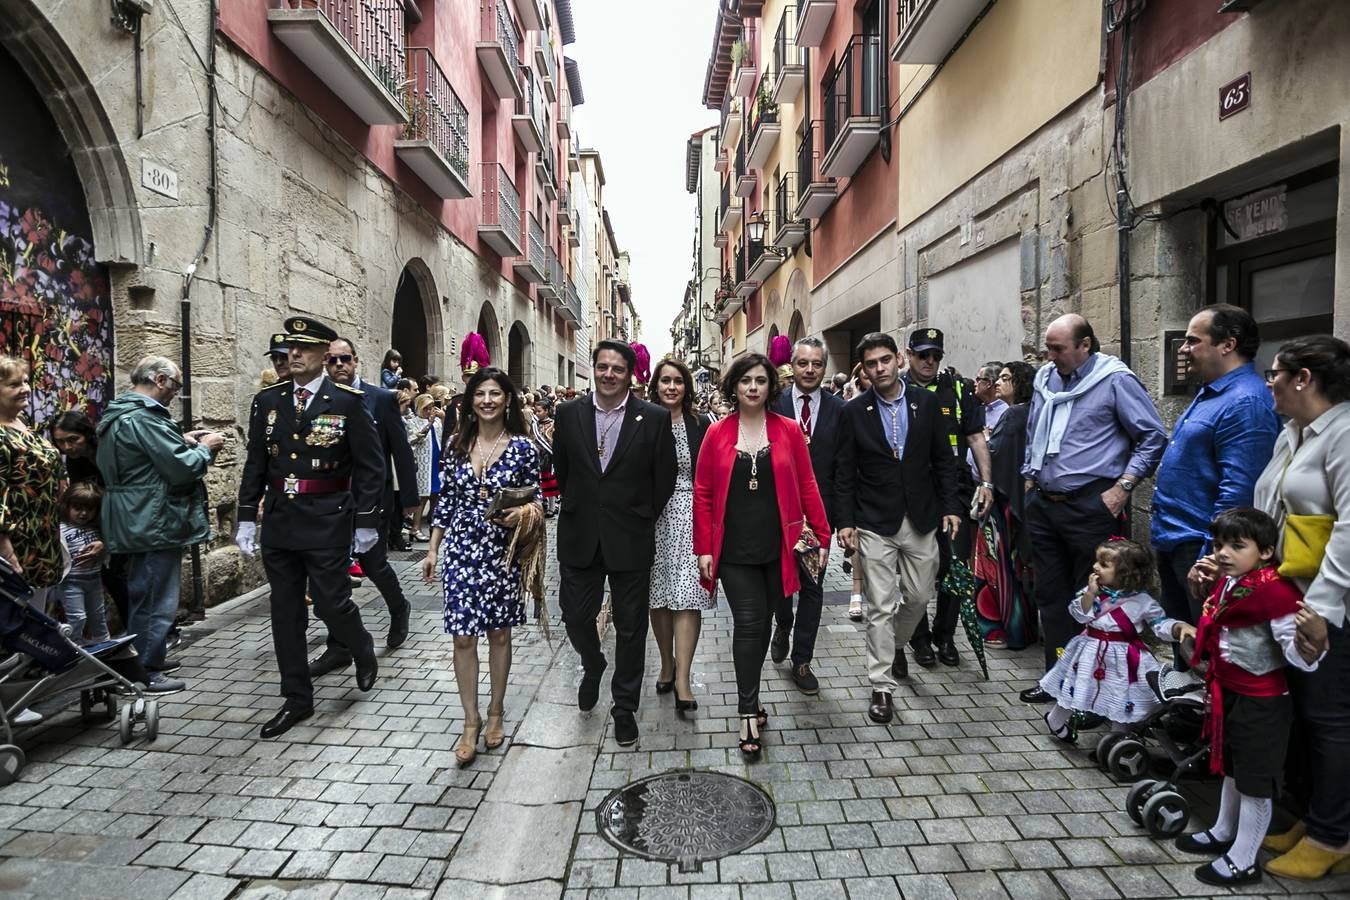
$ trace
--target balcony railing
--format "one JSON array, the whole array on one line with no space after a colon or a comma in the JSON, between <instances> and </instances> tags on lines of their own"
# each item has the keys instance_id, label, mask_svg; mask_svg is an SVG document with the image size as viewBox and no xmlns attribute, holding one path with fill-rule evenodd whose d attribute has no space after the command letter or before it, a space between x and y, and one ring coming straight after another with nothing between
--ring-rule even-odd
<instances>
[{"instance_id":1,"label":"balcony railing","mask_svg":"<svg viewBox=\"0 0 1350 900\"><path fill-rule=\"evenodd\" d=\"M773 73L765 72L761 79L752 104L747 135L749 143L747 158L748 167L754 169L763 169L781 132L778 104L773 100L770 85Z\"/></svg>"},{"instance_id":2,"label":"balcony railing","mask_svg":"<svg viewBox=\"0 0 1350 900\"><path fill-rule=\"evenodd\" d=\"M557 101L557 89L558 81L552 47L546 43L541 43L534 51L535 61L543 82L544 90L551 102Z\"/></svg>"},{"instance_id":3,"label":"balcony railing","mask_svg":"<svg viewBox=\"0 0 1350 900\"><path fill-rule=\"evenodd\" d=\"M558 183L555 173L554 155L552 146L545 142L542 152L537 155L535 165L536 175L545 196L550 200L555 200L559 197Z\"/></svg>"},{"instance_id":4,"label":"balcony railing","mask_svg":"<svg viewBox=\"0 0 1350 900\"><path fill-rule=\"evenodd\" d=\"M755 176L747 167L746 163L745 142L741 141L737 146L737 151L735 159L735 185L734 189L737 196L744 198L752 195L755 188Z\"/></svg>"},{"instance_id":5,"label":"balcony railing","mask_svg":"<svg viewBox=\"0 0 1350 900\"><path fill-rule=\"evenodd\" d=\"M896 39L891 48L891 58L903 64L939 64L946 58L988 5L987 0L897 0L897 22Z\"/></svg>"},{"instance_id":6,"label":"balcony railing","mask_svg":"<svg viewBox=\"0 0 1350 900\"><path fill-rule=\"evenodd\" d=\"M521 206L517 189L504 167L498 162L482 162L481 167L481 218L478 230L480 238L503 257L514 257L520 255L522 248L520 237L521 229Z\"/></svg>"},{"instance_id":7,"label":"balcony railing","mask_svg":"<svg viewBox=\"0 0 1350 900\"><path fill-rule=\"evenodd\" d=\"M399 159L415 171L443 199L459 199L469 196L469 118L465 106L455 92L428 48L416 47L408 50L408 81L404 89L403 105L411 117L394 146Z\"/></svg>"},{"instance_id":8,"label":"balcony railing","mask_svg":"<svg viewBox=\"0 0 1350 900\"><path fill-rule=\"evenodd\" d=\"M796 216L801 219L820 218L837 198L837 188L834 180L823 175L819 166L823 156L821 131L819 121L812 121L805 128L798 148L797 165L797 197Z\"/></svg>"},{"instance_id":9,"label":"balcony railing","mask_svg":"<svg viewBox=\"0 0 1350 900\"><path fill-rule=\"evenodd\" d=\"M574 221L575 215L573 208L570 194L564 185L559 191L557 203L557 220L560 225L570 225Z\"/></svg>"},{"instance_id":10,"label":"balcony railing","mask_svg":"<svg viewBox=\"0 0 1350 900\"><path fill-rule=\"evenodd\" d=\"M565 281L563 303L563 315L574 324L579 325L583 323L583 313L581 301L575 283L569 275Z\"/></svg>"},{"instance_id":11,"label":"balcony railing","mask_svg":"<svg viewBox=\"0 0 1350 900\"><path fill-rule=\"evenodd\" d=\"M740 97L749 97L754 89L758 74L758 31L752 21L742 31L740 39L732 46L740 55L733 68L732 93Z\"/></svg>"},{"instance_id":12,"label":"balcony railing","mask_svg":"<svg viewBox=\"0 0 1350 900\"><path fill-rule=\"evenodd\" d=\"M722 110L721 131L719 138L719 146L729 153L739 140L742 130L742 118L741 114L742 104L741 98L734 98L728 97L724 102Z\"/></svg>"},{"instance_id":13,"label":"balcony railing","mask_svg":"<svg viewBox=\"0 0 1350 900\"><path fill-rule=\"evenodd\" d=\"M528 251L514 262L514 268L517 275L532 283L540 284L546 280L547 274L544 233L537 218L531 213L527 220L526 232L521 238Z\"/></svg>"},{"instance_id":14,"label":"balcony railing","mask_svg":"<svg viewBox=\"0 0 1350 900\"><path fill-rule=\"evenodd\" d=\"M789 6L784 8L775 36L772 67L772 96L775 103L793 102L799 94L805 81L807 52L799 48L795 38L796 30L795 26L796 14L795 8Z\"/></svg>"},{"instance_id":15,"label":"balcony railing","mask_svg":"<svg viewBox=\"0 0 1350 900\"><path fill-rule=\"evenodd\" d=\"M806 236L806 223L796 215L796 173L785 173L778 180L775 188L770 225L768 232L772 246L791 250L803 242Z\"/></svg>"},{"instance_id":16,"label":"balcony railing","mask_svg":"<svg viewBox=\"0 0 1350 900\"><path fill-rule=\"evenodd\" d=\"M481 29L480 40L475 47L479 61L498 99L514 99L520 96L521 89L519 81L520 51L520 38L507 8L505 0L480 0Z\"/></svg>"},{"instance_id":17,"label":"balcony railing","mask_svg":"<svg viewBox=\"0 0 1350 900\"><path fill-rule=\"evenodd\" d=\"M797 20L796 37L797 44L802 47L817 47L821 46L830 21L835 11L836 0L797 0L796 9Z\"/></svg>"},{"instance_id":18,"label":"balcony railing","mask_svg":"<svg viewBox=\"0 0 1350 900\"><path fill-rule=\"evenodd\" d=\"M319 79L367 124L402 124L408 120L399 102L405 78L405 8L402 0L271 0L267 16L273 34L295 54Z\"/></svg>"},{"instance_id":19,"label":"balcony railing","mask_svg":"<svg viewBox=\"0 0 1350 900\"><path fill-rule=\"evenodd\" d=\"M834 177L848 177L853 175L879 140L881 129L881 111L884 105L885 63L881 50L881 36L861 34L853 37L823 87L825 156L822 162L822 173Z\"/></svg>"},{"instance_id":20,"label":"balcony railing","mask_svg":"<svg viewBox=\"0 0 1350 900\"><path fill-rule=\"evenodd\" d=\"M564 300L565 294L565 276L561 261L551 246L547 249L546 258L546 276L544 282L539 285L539 293L542 298L561 304Z\"/></svg>"},{"instance_id":21,"label":"balcony railing","mask_svg":"<svg viewBox=\"0 0 1350 900\"><path fill-rule=\"evenodd\" d=\"M537 81L527 67L521 66L520 71L520 80L522 90L515 103L512 125L516 135L526 152L540 153L543 149L545 138L543 101L537 86Z\"/></svg>"}]
</instances>

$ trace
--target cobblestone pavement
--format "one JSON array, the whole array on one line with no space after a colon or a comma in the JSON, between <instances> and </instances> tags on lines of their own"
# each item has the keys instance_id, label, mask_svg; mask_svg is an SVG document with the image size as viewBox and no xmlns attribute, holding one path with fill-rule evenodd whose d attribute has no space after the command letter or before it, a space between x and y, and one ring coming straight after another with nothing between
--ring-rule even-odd
<instances>
[{"instance_id":1,"label":"cobblestone pavement","mask_svg":"<svg viewBox=\"0 0 1350 900\"><path fill-rule=\"evenodd\" d=\"M1040 711L1016 702L1016 691L1032 682L1039 653L990 653L991 680L983 681L965 644L960 669L919 670L897 696L897 722L883 727L867 721L861 628L846 617L847 586L832 562L815 668L822 685L818 698L797 693L785 667L767 663L763 699L771 716L762 761L746 766L736 751L730 617L723 606L706 618L694 670L699 709L690 722L675 718L671 696L643 696L640 749L618 749L609 732L605 696L591 715L574 710L578 663L557 627L550 645L534 626L518 630L507 703L509 742L462 770L451 755L461 724L448 641L441 631L439 598L414 575L411 554L398 564L414 602L413 637L400 651L383 654L380 681L369 695L355 691L351 669L320 681L316 716L276 741L260 741L255 732L278 706L265 595L241 598L191 629L179 653L191 690L163 702L159 739L122 745L112 725L82 725L73 711L19 738L30 759L18 782L0 789L0 897L371 897L809 898L822 897L1160 897L1213 895L1190 875L1197 862L1144 835L1120 809L1125 790L1096 770L1082 751L1061 749L1043 732ZM622 854L597 834L595 809L611 790L648 775L688 766L750 777L773 795L777 825L761 844L692 872ZM1307 885L1268 878L1248 894L1350 893L1350 877ZM383 605L369 585L356 592L378 644L388 624ZM654 647L649 655L648 683L656 674Z\"/></svg>"}]
</instances>

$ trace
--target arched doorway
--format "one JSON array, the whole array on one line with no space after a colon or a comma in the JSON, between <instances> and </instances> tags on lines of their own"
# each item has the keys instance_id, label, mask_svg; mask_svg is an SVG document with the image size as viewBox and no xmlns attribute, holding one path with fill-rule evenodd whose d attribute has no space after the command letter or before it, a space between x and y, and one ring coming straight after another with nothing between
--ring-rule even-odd
<instances>
[{"instance_id":1,"label":"arched doorway","mask_svg":"<svg viewBox=\"0 0 1350 900\"><path fill-rule=\"evenodd\" d=\"M533 386L529 380L530 339L526 328L520 321L516 321L511 327L508 337L508 374L517 387L523 392L528 390Z\"/></svg>"},{"instance_id":2,"label":"arched doorway","mask_svg":"<svg viewBox=\"0 0 1350 900\"><path fill-rule=\"evenodd\" d=\"M426 374L435 374L444 377L444 361L441 351L440 313L434 281L429 269L421 259L414 258L403 268L395 292L390 345L402 354L404 372L414 378ZM382 359L384 348L379 348L379 354Z\"/></svg>"},{"instance_id":3,"label":"arched doorway","mask_svg":"<svg viewBox=\"0 0 1350 900\"><path fill-rule=\"evenodd\" d=\"M501 348L501 334L495 310L489 301L485 301L482 305L478 318L476 330L486 343L492 365L500 367L502 363Z\"/></svg>"},{"instance_id":4,"label":"arched doorway","mask_svg":"<svg viewBox=\"0 0 1350 900\"><path fill-rule=\"evenodd\" d=\"M804 322L800 310L794 310L789 326L788 335L794 344L804 336Z\"/></svg>"},{"instance_id":5,"label":"arched doorway","mask_svg":"<svg viewBox=\"0 0 1350 900\"><path fill-rule=\"evenodd\" d=\"M11 87L0 93L0 120L10 126L0 132L0 350L23 358L30 364L32 392L29 412L38 428L62 411L81 408L96 419L111 396L113 363L112 312L106 267L97 261L90 211L85 198L92 190L72 160L73 153L37 86L30 81L23 63L0 48L0 83Z\"/></svg>"}]
</instances>

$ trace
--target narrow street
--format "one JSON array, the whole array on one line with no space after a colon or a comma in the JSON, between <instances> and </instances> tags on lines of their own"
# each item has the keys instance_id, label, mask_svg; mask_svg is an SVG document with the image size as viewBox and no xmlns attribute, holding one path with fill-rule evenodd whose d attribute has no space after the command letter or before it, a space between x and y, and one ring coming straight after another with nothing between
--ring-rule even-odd
<instances>
[{"instance_id":1,"label":"narrow street","mask_svg":"<svg viewBox=\"0 0 1350 900\"><path fill-rule=\"evenodd\" d=\"M913 687L897 695L897 723L881 727L867 721L861 626L847 620L847 583L831 562L816 668L823 688L816 699L798 694L783 666L766 665L767 747L762 761L747 767L734 747L730 618L724 606L706 620L694 667L699 708L691 722L675 718L671 696L644 695L639 750L620 749L608 734L605 697L590 715L575 711L576 660L557 625L550 644L533 624L516 632L505 749L481 754L471 768L457 769L451 751L462 726L448 641L441 631L439 598L417 580L412 553L398 564L415 606L413 637L400 651L384 655L377 689L362 697L348 672L323 679L316 716L274 742L256 736L278 703L265 595L248 595L189 630L180 652L190 690L164 702L159 738L123 747L112 724L81 725L74 709L25 742L31 760L18 781L0 792L0 895L7 897L375 898L580 897L1150 897L1212 894L1191 877L1194 861L1141 832L1120 808L1125 792L1076 750L1060 750L1039 722L1040 710L1015 701L1035 671L1038 654L989 652L991 679L984 683L969 652L958 671L914 669ZM744 776L764 788L777 806L772 831L744 852L705 863L697 872L624 854L598 834L596 810L612 790L651 775L685 767ZM382 636L388 617L372 587L356 591L373 631ZM1327 897L1350 889L1349 877L1314 884ZM1267 879L1264 891L1300 890L1301 884ZM687 823L717 833L727 822ZM648 664L649 682L657 673L654 646ZM324 635L311 627L314 648Z\"/></svg>"}]
</instances>

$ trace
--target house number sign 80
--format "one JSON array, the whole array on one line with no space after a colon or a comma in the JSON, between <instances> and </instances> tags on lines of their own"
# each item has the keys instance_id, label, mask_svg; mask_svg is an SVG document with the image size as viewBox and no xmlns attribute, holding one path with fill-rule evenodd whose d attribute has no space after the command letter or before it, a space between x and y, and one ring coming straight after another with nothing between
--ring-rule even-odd
<instances>
[{"instance_id":1,"label":"house number sign 80","mask_svg":"<svg viewBox=\"0 0 1350 900\"><path fill-rule=\"evenodd\" d=\"M142 183L144 187L152 191L171 198L177 200L179 196L178 189L178 176L175 171L147 158L142 159Z\"/></svg>"},{"instance_id":2,"label":"house number sign 80","mask_svg":"<svg viewBox=\"0 0 1350 900\"><path fill-rule=\"evenodd\" d=\"M1221 121L1249 107L1251 99L1251 92L1250 73L1247 73L1237 79L1221 87L1219 93L1219 120Z\"/></svg>"}]
</instances>

